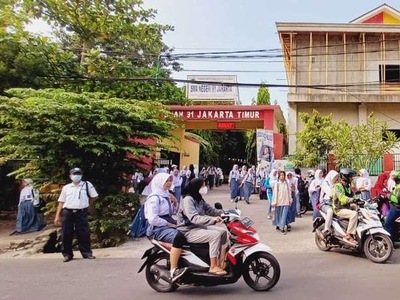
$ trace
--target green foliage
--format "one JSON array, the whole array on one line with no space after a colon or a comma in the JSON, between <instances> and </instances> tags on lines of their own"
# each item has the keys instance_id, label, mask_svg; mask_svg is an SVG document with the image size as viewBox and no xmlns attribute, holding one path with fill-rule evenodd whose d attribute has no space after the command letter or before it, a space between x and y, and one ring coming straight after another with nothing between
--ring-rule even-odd
<instances>
[{"instance_id":1,"label":"green foliage","mask_svg":"<svg viewBox=\"0 0 400 300\"><path fill-rule=\"evenodd\" d=\"M169 72L163 67L170 66L174 69L181 68L168 54L172 51L162 41L163 34L174 29L172 26L159 24L149 21L155 18L156 10L142 8L142 1L134 0L85 0L81 1L47 0L24 0L24 9L31 12L37 17L48 22L60 42L59 47L69 56L74 56L74 62L60 60L55 66L66 65L70 67L66 74L60 74L48 73L44 78L50 78L54 81L64 79L62 87L68 91L79 92L104 92L109 93L111 97L126 98L134 98L140 100L155 100L171 104L186 104L187 100L183 91L170 82L135 80L135 78L149 78L157 73L161 77L169 77ZM159 56L164 58L158 62ZM58 84L50 87L59 87Z\"/></svg>"},{"instance_id":2,"label":"green foliage","mask_svg":"<svg viewBox=\"0 0 400 300\"><path fill-rule=\"evenodd\" d=\"M321 116L317 110L313 110L312 114L304 113L299 113L299 119L303 122L304 126L302 130L296 134L297 140L297 147L292 160L296 165L301 165L307 167L312 167L318 164L321 158L325 158L327 154L331 151L332 147L330 139L332 123L332 115L325 116Z\"/></svg>"},{"instance_id":3,"label":"green foliage","mask_svg":"<svg viewBox=\"0 0 400 300\"><path fill-rule=\"evenodd\" d=\"M264 81L260 86L258 90L257 99L256 105L270 105L270 95L269 90L267 86L266 87Z\"/></svg>"},{"instance_id":4,"label":"green foliage","mask_svg":"<svg viewBox=\"0 0 400 300\"><path fill-rule=\"evenodd\" d=\"M174 117L167 109L157 102L146 102L130 99L108 98L105 94L95 93L86 93L78 94L65 92L61 90L43 90L16 89L6 91L11 97L0 97L0 163L15 159L29 159L29 162L20 167L14 174L18 177L26 176L34 178L45 178L47 182L58 183L65 181L68 177L69 167L78 166L83 167L85 179L92 181L101 195L107 195L119 190L125 183L123 177L124 173L128 174L133 172L134 160L126 158L128 153L135 155L149 155L151 151L161 146L162 139L167 138L173 139L171 132L177 125L173 122ZM145 139L153 139L157 141L155 145L145 145L136 140L131 140L130 136Z\"/></svg>"},{"instance_id":5,"label":"green foliage","mask_svg":"<svg viewBox=\"0 0 400 300\"><path fill-rule=\"evenodd\" d=\"M257 160L257 155L256 151L257 147L256 142L256 130L254 129L250 130L247 130L245 133L246 145L245 151L246 155L246 160L248 165L255 165L255 161Z\"/></svg>"},{"instance_id":6,"label":"green foliage","mask_svg":"<svg viewBox=\"0 0 400 300\"><path fill-rule=\"evenodd\" d=\"M388 131L387 124L388 123L379 121L376 117L369 116L366 124L362 124L355 126L350 126L342 120L333 126L332 142L334 149L334 154L336 158L336 163L340 166L350 166L358 170L364 168L371 170L376 162L381 158L383 154L390 152L393 147L400 141L393 132Z\"/></svg>"},{"instance_id":7,"label":"green foliage","mask_svg":"<svg viewBox=\"0 0 400 300\"><path fill-rule=\"evenodd\" d=\"M173 83L144 80L158 73L160 77L168 77L167 65L177 70L181 66L168 55L171 51L162 41L163 34L174 29L168 25L160 25L153 22L156 10L141 8L142 1L128 0L85 0L81 1L41 0L6 0L5 4L1 3L0 24L0 95L5 89L19 87L42 88L61 88L74 92L107 92L111 97L158 101L170 104L184 104L188 102L183 91ZM53 36L49 38L35 36L23 30L23 25L33 16L51 24ZM158 65L158 58L161 54L163 58Z\"/></svg>"},{"instance_id":8,"label":"green foliage","mask_svg":"<svg viewBox=\"0 0 400 300\"><path fill-rule=\"evenodd\" d=\"M367 123L354 126L349 125L343 119L336 123L332 123L332 115L322 117L315 109L312 114L301 113L300 118L305 126L297 135L297 140L298 144L293 161L295 164L310 167L316 166L322 158L326 158L328 154L333 154L339 167L352 167L358 170L362 168L371 169L380 157L384 154L390 152L393 147L400 141L393 132L388 131L387 122L382 122L371 116L367 118Z\"/></svg>"},{"instance_id":9,"label":"green foliage","mask_svg":"<svg viewBox=\"0 0 400 300\"><path fill-rule=\"evenodd\" d=\"M123 243L129 239L128 231L129 231L128 227L140 206L140 195L129 193L119 193L117 194L108 196L101 200L95 202L95 213L90 222L90 226L92 234L92 240L95 247L114 247Z\"/></svg>"}]
</instances>

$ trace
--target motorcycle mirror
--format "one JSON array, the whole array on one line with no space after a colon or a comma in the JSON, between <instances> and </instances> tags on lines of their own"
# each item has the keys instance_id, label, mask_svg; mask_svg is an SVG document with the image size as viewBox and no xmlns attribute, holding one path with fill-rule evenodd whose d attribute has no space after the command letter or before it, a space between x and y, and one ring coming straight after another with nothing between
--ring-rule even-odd
<instances>
[{"instance_id":1,"label":"motorcycle mirror","mask_svg":"<svg viewBox=\"0 0 400 300\"><path fill-rule=\"evenodd\" d=\"M223 207L221 203L217 202L214 204L214 207L217 209L223 209Z\"/></svg>"}]
</instances>

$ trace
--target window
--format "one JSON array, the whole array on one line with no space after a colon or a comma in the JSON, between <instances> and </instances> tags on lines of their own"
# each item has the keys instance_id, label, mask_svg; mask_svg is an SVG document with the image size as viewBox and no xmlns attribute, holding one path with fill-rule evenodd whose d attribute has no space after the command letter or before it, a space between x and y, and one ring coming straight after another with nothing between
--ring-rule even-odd
<instances>
[{"instance_id":1,"label":"window","mask_svg":"<svg viewBox=\"0 0 400 300\"><path fill-rule=\"evenodd\" d=\"M379 65L379 80L380 82L389 83L400 83L400 65Z\"/></svg>"}]
</instances>

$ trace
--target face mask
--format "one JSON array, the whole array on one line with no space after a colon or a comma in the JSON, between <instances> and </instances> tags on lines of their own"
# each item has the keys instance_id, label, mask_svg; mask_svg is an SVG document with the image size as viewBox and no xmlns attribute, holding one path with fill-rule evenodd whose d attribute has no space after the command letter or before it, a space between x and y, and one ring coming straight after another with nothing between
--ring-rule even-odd
<instances>
[{"instance_id":1,"label":"face mask","mask_svg":"<svg viewBox=\"0 0 400 300\"><path fill-rule=\"evenodd\" d=\"M206 195L208 191L207 187L205 186L204 186L200 188L199 193L202 195Z\"/></svg>"},{"instance_id":2,"label":"face mask","mask_svg":"<svg viewBox=\"0 0 400 300\"><path fill-rule=\"evenodd\" d=\"M73 182L77 182L81 181L82 175L73 175L72 174L71 179Z\"/></svg>"}]
</instances>

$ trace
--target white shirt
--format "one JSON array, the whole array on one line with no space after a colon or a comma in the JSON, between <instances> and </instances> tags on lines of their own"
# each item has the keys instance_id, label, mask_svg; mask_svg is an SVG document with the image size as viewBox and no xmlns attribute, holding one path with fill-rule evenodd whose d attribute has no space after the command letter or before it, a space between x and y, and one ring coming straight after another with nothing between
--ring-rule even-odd
<instances>
[{"instance_id":1,"label":"white shirt","mask_svg":"<svg viewBox=\"0 0 400 300\"><path fill-rule=\"evenodd\" d=\"M60 195L58 201L64 203L63 208L74 209L83 209L89 207L89 199L87 193L87 189L86 184L88 184L88 191L91 198L95 198L98 197L98 194L94 187L90 182L86 181L80 181L78 185L76 185L73 183L68 184L63 187Z\"/></svg>"},{"instance_id":2,"label":"white shirt","mask_svg":"<svg viewBox=\"0 0 400 300\"><path fill-rule=\"evenodd\" d=\"M149 223L154 226L166 226L168 222L159 216L170 215L177 210L177 206L170 203L169 198L165 198L154 194L147 199L144 205L145 211L145 216Z\"/></svg>"},{"instance_id":3,"label":"white shirt","mask_svg":"<svg viewBox=\"0 0 400 300\"><path fill-rule=\"evenodd\" d=\"M27 201L33 201L33 196L32 191L34 191L34 196L38 196L39 194L38 190L33 190L33 188L29 185L27 185L21 190L19 200L19 206L22 202Z\"/></svg>"}]
</instances>

